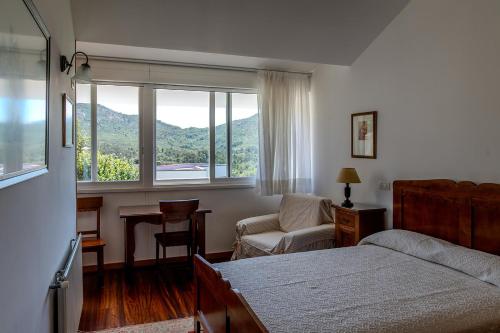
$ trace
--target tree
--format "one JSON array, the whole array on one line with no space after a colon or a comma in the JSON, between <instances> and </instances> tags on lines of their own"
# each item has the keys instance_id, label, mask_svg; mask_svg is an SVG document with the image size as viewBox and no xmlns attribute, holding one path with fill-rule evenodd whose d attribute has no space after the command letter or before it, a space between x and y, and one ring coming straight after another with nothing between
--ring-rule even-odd
<instances>
[{"instance_id":1,"label":"tree","mask_svg":"<svg viewBox=\"0 0 500 333\"><path fill-rule=\"evenodd\" d=\"M128 161L117 157L113 155L104 154L99 152L97 154L97 162L98 166L97 175L99 181L116 181L139 180L139 172L137 167Z\"/></svg>"},{"instance_id":2,"label":"tree","mask_svg":"<svg viewBox=\"0 0 500 333\"><path fill-rule=\"evenodd\" d=\"M120 158L112 154L104 154L100 152L97 152L97 163L98 167L97 174L98 181L116 181L139 180L139 171L136 165L126 159ZM90 137L81 134L78 125L77 128L76 162L77 170L77 180L91 180L91 152L89 148L90 144Z\"/></svg>"}]
</instances>

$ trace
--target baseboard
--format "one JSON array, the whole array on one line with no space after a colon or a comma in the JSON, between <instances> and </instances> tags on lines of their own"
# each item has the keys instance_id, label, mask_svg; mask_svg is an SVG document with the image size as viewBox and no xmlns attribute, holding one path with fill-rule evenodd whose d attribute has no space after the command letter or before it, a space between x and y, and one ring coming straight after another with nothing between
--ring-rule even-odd
<instances>
[{"instance_id":1,"label":"baseboard","mask_svg":"<svg viewBox=\"0 0 500 333\"><path fill-rule=\"evenodd\" d=\"M209 253L206 254L206 258L209 262L213 263L222 262L230 260L232 254L232 250L227 252ZM171 264L182 263L187 261L187 256L180 256L178 257L171 257L163 259L159 259L161 264ZM156 259L148 259L144 260L136 260L133 267L147 267L156 265ZM123 269L125 266L125 262L116 262L112 263L108 263L104 264L104 270L110 270ZM88 265L83 267L83 273L89 273L97 271L97 265Z\"/></svg>"}]
</instances>

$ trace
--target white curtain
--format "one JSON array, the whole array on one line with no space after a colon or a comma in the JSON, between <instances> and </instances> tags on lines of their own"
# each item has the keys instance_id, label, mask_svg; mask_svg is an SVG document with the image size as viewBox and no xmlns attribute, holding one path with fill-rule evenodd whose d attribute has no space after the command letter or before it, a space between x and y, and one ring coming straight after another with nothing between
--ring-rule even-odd
<instances>
[{"instance_id":1,"label":"white curtain","mask_svg":"<svg viewBox=\"0 0 500 333\"><path fill-rule=\"evenodd\" d=\"M310 128L310 106L309 95L310 81L308 75L281 72L265 71L259 71L259 166L257 174L257 187L262 195L268 195L301 192L301 193L311 193L311 151Z\"/></svg>"}]
</instances>

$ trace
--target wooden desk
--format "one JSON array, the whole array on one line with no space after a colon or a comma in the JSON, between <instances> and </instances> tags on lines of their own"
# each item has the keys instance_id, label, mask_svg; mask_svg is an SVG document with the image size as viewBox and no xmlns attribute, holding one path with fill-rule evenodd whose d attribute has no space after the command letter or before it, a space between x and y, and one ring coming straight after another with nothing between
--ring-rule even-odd
<instances>
[{"instance_id":1,"label":"wooden desk","mask_svg":"<svg viewBox=\"0 0 500 333\"><path fill-rule=\"evenodd\" d=\"M119 217L125 220L125 265L127 269L133 268L134 264L135 242L135 226L140 223L146 223L158 225L161 225L162 221L162 214L160 210L159 204L155 205L129 206L123 206L119 207ZM205 214L213 212L208 209L199 209L196 211L195 222L195 236L193 248L195 255L196 253L204 257L205 255Z\"/></svg>"}]
</instances>

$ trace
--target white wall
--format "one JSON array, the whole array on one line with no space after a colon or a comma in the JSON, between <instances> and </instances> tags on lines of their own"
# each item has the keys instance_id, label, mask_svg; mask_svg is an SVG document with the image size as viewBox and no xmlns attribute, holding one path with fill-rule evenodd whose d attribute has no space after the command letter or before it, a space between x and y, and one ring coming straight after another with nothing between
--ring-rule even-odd
<instances>
[{"instance_id":1,"label":"white wall","mask_svg":"<svg viewBox=\"0 0 500 333\"><path fill-rule=\"evenodd\" d=\"M353 186L353 201L379 203L392 208L392 193L378 190L379 182L400 179L443 178L481 182L500 182L500 130L500 82L500 2L493 0L417 0L410 3L355 62L351 67L321 66L313 75L314 174L316 192L342 200L342 185L335 183L336 174L341 167L356 167L363 183ZM379 110L378 158L374 160L350 159L350 113Z\"/></svg>"},{"instance_id":2,"label":"white wall","mask_svg":"<svg viewBox=\"0 0 500 333\"><path fill-rule=\"evenodd\" d=\"M201 207L211 209L213 213L207 215L206 228L206 247L207 253L218 253L232 250L232 244L235 238L235 225L238 220L248 217L277 212L281 196L267 197L260 197L253 188L239 189L222 189L152 192L103 193L104 201L102 212L101 229L101 236L107 243L105 250L105 263L111 263L124 262L124 221L119 218L118 207L126 205L147 205L158 204L158 200L199 198ZM143 223L136 226L136 242L135 261L155 258L155 244L154 233L160 232L162 227ZM185 247L167 248L167 257L180 256L186 255ZM80 229L90 225L91 215L80 215L78 222ZM84 265L95 264L96 260L95 254L84 254ZM177 230L186 229L186 225L168 225L169 230Z\"/></svg>"},{"instance_id":3,"label":"white wall","mask_svg":"<svg viewBox=\"0 0 500 333\"><path fill-rule=\"evenodd\" d=\"M61 98L62 92L71 93L69 78L58 71L60 54L71 55L74 51L74 35L69 0L34 0L52 36L51 57L50 111L49 120L50 140L49 173L19 184L0 190L0 310L0 333L29 333L52 332L52 296L48 288L56 271L61 268L69 247L69 241L75 234L75 194L74 171L74 149L62 149L62 120Z\"/></svg>"}]
</instances>

